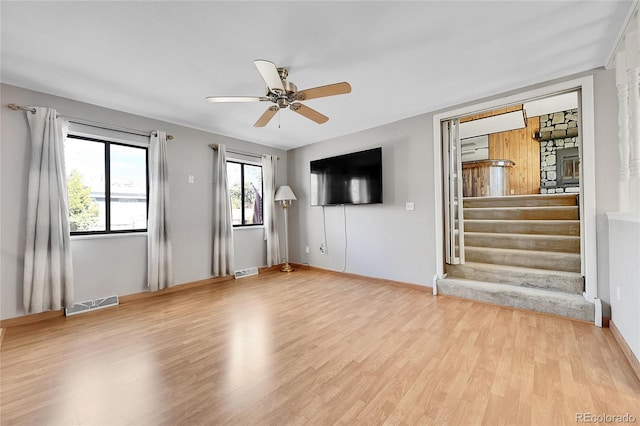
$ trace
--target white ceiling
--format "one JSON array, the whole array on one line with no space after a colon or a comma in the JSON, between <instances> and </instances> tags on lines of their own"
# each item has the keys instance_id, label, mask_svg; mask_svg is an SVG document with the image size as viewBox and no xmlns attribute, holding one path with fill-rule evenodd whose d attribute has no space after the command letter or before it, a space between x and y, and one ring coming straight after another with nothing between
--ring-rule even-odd
<instances>
[{"instance_id":1,"label":"white ceiling","mask_svg":"<svg viewBox=\"0 0 640 426\"><path fill-rule=\"evenodd\" d=\"M604 65L633 1L427 1L223 2L219 1L179 2L1 2L1 82L281 148L293 148L350 133ZM265 86L252 60L265 58L289 69L289 79L302 89L348 80L353 89L350 94L306 101L307 105L331 118L321 126L291 111L282 111L264 129L252 126L268 105L264 103L211 104L204 100L207 95L263 96Z\"/></svg>"}]
</instances>

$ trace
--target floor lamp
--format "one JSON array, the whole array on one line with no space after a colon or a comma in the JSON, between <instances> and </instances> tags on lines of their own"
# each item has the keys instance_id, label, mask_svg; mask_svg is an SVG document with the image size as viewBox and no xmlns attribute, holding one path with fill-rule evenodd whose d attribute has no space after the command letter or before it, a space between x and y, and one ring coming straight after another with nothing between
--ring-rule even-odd
<instances>
[{"instance_id":1,"label":"floor lamp","mask_svg":"<svg viewBox=\"0 0 640 426\"><path fill-rule=\"evenodd\" d=\"M289 272L293 271L293 267L288 263L289 259L288 246L288 209L291 205L293 200L297 200L297 199L290 187L287 185L283 185L278 188L275 194L275 201L281 201L284 210L285 226L285 264L280 270L284 272Z\"/></svg>"}]
</instances>

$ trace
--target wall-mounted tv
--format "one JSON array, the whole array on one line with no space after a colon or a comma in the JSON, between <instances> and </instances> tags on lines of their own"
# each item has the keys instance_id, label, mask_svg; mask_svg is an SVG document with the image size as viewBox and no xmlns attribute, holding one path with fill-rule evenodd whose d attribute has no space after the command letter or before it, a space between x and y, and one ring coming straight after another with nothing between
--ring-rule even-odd
<instances>
[{"instance_id":1,"label":"wall-mounted tv","mask_svg":"<svg viewBox=\"0 0 640 426\"><path fill-rule=\"evenodd\" d=\"M316 160L310 162L311 179L310 200L312 206L322 206L348 204L371 204L382 203L382 147L333 157Z\"/></svg>"}]
</instances>

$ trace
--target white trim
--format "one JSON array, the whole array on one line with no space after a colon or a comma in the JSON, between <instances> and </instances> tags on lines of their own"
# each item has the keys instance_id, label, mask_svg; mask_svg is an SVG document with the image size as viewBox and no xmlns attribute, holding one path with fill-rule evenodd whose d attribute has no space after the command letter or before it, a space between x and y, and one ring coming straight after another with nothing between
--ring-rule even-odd
<instances>
[{"instance_id":1,"label":"white trim","mask_svg":"<svg viewBox=\"0 0 640 426\"><path fill-rule=\"evenodd\" d=\"M97 233L91 234L71 235L70 237L71 241L79 240L100 239L120 238L135 237L147 237L147 231L132 231L134 232L110 233Z\"/></svg>"},{"instance_id":2,"label":"white trim","mask_svg":"<svg viewBox=\"0 0 640 426\"><path fill-rule=\"evenodd\" d=\"M441 126L441 121L446 120L449 113L435 114L433 120L433 136L434 162L433 166L434 178L434 185L435 209L434 213L435 225L434 240L435 238L435 258L436 264L434 280L444 275L444 265L445 261L444 248L444 234L446 231L444 223L443 210L443 177L442 162L443 160ZM436 288L434 283L434 293Z\"/></svg>"},{"instance_id":3,"label":"white trim","mask_svg":"<svg viewBox=\"0 0 640 426\"><path fill-rule=\"evenodd\" d=\"M619 221L633 223L640 223L640 216L626 212L607 212L605 214L609 220Z\"/></svg>"},{"instance_id":4,"label":"white trim","mask_svg":"<svg viewBox=\"0 0 640 426\"><path fill-rule=\"evenodd\" d=\"M623 24L621 27L613 45L612 46L607 56L605 63L605 68L610 69L615 68L615 57L618 50L621 45L624 41L624 37L631 24L632 25L631 21L638 7L639 0L633 0L633 4L628 11Z\"/></svg>"},{"instance_id":5,"label":"white trim","mask_svg":"<svg viewBox=\"0 0 640 426\"><path fill-rule=\"evenodd\" d=\"M70 130L67 132L67 136L78 136L76 137L95 139L102 141L106 141L112 143L143 148L149 148L150 144L147 142L142 142L124 139L105 136L94 133L87 133Z\"/></svg>"},{"instance_id":6,"label":"white trim","mask_svg":"<svg viewBox=\"0 0 640 426\"><path fill-rule=\"evenodd\" d=\"M586 299L593 303L597 296L597 256L596 233L596 198L595 189L596 185L595 170L595 135L594 122L595 124L593 78L589 76L580 86L581 94L579 98L580 131L579 138L581 149L581 184L580 209L581 219L580 223L581 229L581 264L582 274L585 278Z\"/></svg>"},{"instance_id":7,"label":"white trim","mask_svg":"<svg viewBox=\"0 0 640 426\"><path fill-rule=\"evenodd\" d=\"M245 225L241 226L234 226L233 229L234 232L237 231L258 230L264 230L264 225Z\"/></svg>"},{"instance_id":8,"label":"white trim","mask_svg":"<svg viewBox=\"0 0 640 426\"><path fill-rule=\"evenodd\" d=\"M100 127L96 127L75 122L69 122L67 134L72 135L97 139L117 143L145 148L149 148L150 144L150 137L137 134L127 133L115 130L112 130Z\"/></svg>"},{"instance_id":9,"label":"white trim","mask_svg":"<svg viewBox=\"0 0 640 426\"><path fill-rule=\"evenodd\" d=\"M444 276L444 249L443 232L444 234L442 187L442 160L441 121L513 104L521 103L557 93L575 90L581 90L582 106L581 112L582 120L582 152L586 167L580 167L584 172L581 188L581 245L583 249L581 253L583 273L586 281L585 298L593 303L597 295L596 219L595 200L595 166L594 97L593 76L589 75L536 89L439 113L433 116L434 182L436 265L436 276Z\"/></svg>"},{"instance_id":10,"label":"white trim","mask_svg":"<svg viewBox=\"0 0 640 426\"><path fill-rule=\"evenodd\" d=\"M595 316L594 320L595 326L599 327L603 327L602 320L602 304L601 299L596 298L595 300L594 298L595 308Z\"/></svg>"},{"instance_id":11,"label":"white trim","mask_svg":"<svg viewBox=\"0 0 640 426\"><path fill-rule=\"evenodd\" d=\"M248 160L241 158L232 156L228 154L227 157L227 162L232 162L251 165L258 166L262 167L262 163L259 161Z\"/></svg>"}]
</instances>

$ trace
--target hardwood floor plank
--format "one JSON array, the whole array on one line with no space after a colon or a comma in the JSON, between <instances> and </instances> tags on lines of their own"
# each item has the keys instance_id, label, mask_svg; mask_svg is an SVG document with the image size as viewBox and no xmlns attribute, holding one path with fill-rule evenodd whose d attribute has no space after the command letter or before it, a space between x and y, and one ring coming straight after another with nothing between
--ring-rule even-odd
<instances>
[{"instance_id":1,"label":"hardwood floor plank","mask_svg":"<svg viewBox=\"0 0 640 426\"><path fill-rule=\"evenodd\" d=\"M355 424L575 424L575 413L630 414L640 418L640 384L609 330L574 321L426 293L375 280L311 270L300 270L290 274L269 272L235 281L217 282L135 300L113 308L70 317L61 317L5 328L0 353L0 424L54 425L91 424L125 425L194 424L264 425Z\"/></svg>"}]
</instances>

